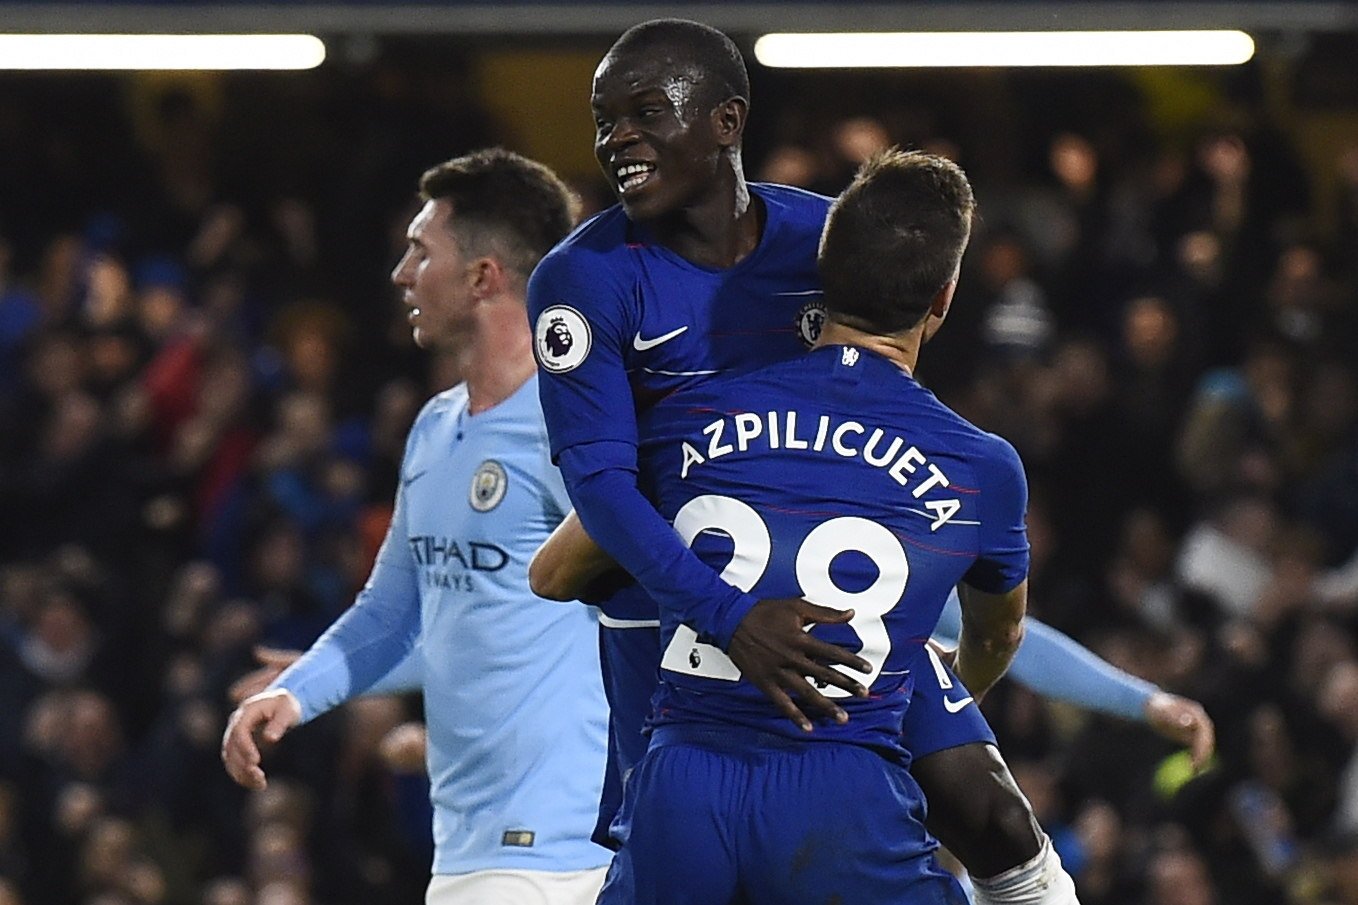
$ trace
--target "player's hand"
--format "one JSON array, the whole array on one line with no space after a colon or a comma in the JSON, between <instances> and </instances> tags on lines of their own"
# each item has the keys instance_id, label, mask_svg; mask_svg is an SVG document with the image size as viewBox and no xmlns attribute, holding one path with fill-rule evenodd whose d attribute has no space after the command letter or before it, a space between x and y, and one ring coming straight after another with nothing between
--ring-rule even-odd
<instances>
[{"instance_id":1,"label":"player's hand","mask_svg":"<svg viewBox=\"0 0 1358 905\"><path fill-rule=\"evenodd\" d=\"M231 703L238 704L262 691L287 668L302 656L302 651L273 648L257 644L253 650L254 656L261 666L243 676L230 686L228 693Z\"/></svg>"},{"instance_id":2,"label":"player's hand","mask_svg":"<svg viewBox=\"0 0 1358 905\"><path fill-rule=\"evenodd\" d=\"M841 646L822 641L807 634L806 628L815 624L848 623L853 617L853 610L838 610L814 604L800 598L762 599L746 614L736 629L727 653L745 677L768 697L778 709L804 731L812 731L812 723L802 708L844 724L848 714L816 689L832 685L864 698L868 693L862 685L827 664L842 664L865 673L872 671L870 664Z\"/></svg>"},{"instance_id":3,"label":"player's hand","mask_svg":"<svg viewBox=\"0 0 1358 905\"><path fill-rule=\"evenodd\" d=\"M1145 715L1151 727L1160 735L1170 740L1188 746L1194 769L1202 770L1215 749L1215 728L1212 720L1198 702L1176 695L1161 691L1153 694L1145 704Z\"/></svg>"},{"instance_id":4,"label":"player's hand","mask_svg":"<svg viewBox=\"0 0 1358 905\"><path fill-rule=\"evenodd\" d=\"M427 730L423 722L407 722L396 726L383 737L379 745L379 752L387 767L395 773L406 774L422 773L426 768Z\"/></svg>"},{"instance_id":5,"label":"player's hand","mask_svg":"<svg viewBox=\"0 0 1358 905\"><path fill-rule=\"evenodd\" d=\"M267 786L266 776L260 766L261 756L255 737L257 732L265 742L276 743L293 726L300 722L301 714L297 700L283 688L254 695L246 700L231 714L222 740L221 757L227 771L233 780L247 789L262 790Z\"/></svg>"}]
</instances>

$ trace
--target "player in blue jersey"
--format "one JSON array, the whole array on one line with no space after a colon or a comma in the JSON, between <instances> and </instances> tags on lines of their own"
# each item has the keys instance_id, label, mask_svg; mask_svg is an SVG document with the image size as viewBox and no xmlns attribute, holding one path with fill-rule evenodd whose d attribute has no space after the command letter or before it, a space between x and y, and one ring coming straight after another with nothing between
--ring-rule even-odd
<instances>
[{"instance_id":1,"label":"player in blue jersey","mask_svg":"<svg viewBox=\"0 0 1358 905\"><path fill-rule=\"evenodd\" d=\"M605 59L596 78L597 156L623 203L588 222L543 261L530 283L530 313L534 319L544 402L553 448L581 517L605 548L646 586L670 585L695 598L721 598L737 621L749 601L675 544L672 532L635 488L636 409L714 373L781 360L805 351L818 328L821 311L815 252L829 199L782 186L746 185L738 163L744 106L724 105L721 117L696 112L709 103L719 73L722 96L747 97L749 84L739 54L717 31L680 23L678 40L697 28L703 58L684 62L665 50L644 27L623 37ZM635 585L602 601L601 651L611 709L612 795L646 746L640 731L656 681L658 644L656 604ZM606 800L597 837L602 842L612 809ZM642 525L612 522L615 507ZM734 622L715 632L724 645ZM661 131L639 142L641 127ZM827 647L824 657L845 656Z\"/></svg>"},{"instance_id":2,"label":"player in blue jersey","mask_svg":"<svg viewBox=\"0 0 1358 905\"><path fill-rule=\"evenodd\" d=\"M434 397L422 410L408 438L393 520L366 587L349 610L292 667L234 711L223 740L223 759L234 780L255 790L265 785L255 733L274 743L289 729L367 690L417 648L428 731L428 763L434 812L435 858L428 903L592 903L602 882L607 854L589 841L606 761L606 705L599 677L596 618L588 608L548 603L529 592L526 569L532 555L570 507L559 473L550 463L524 303L527 274L571 225L572 195L549 169L508 152L493 149L454 159L425 173L420 183L424 205L407 230L408 249L394 271L418 345L452 352L461 358L465 382Z\"/></svg>"},{"instance_id":3,"label":"player in blue jersey","mask_svg":"<svg viewBox=\"0 0 1358 905\"><path fill-rule=\"evenodd\" d=\"M913 903L962 901L960 889L933 864L921 798L909 774L900 731L916 680L934 670L926 643L954 586L962 589L963 625L956 661L983 693L1003 673L1021 641L1027 588L1026 479L1013 447L948 410L912 378L921 345L936 332L951 303L975 205L966 178L954 163L930 155L890 152L867 164L830 213L820 254L827 318L814 352L742 375L716 378L669 396L641 418L640 466L658 510L699 557L733 585L762 598L738 625L726 652L693 631L694 611L661 607L662 660L650 748L627 788L618 853L601 903L833 902ZM804 596L852 615L846 625L815 625L810 635L855 650L867 667L864 697L826 686L826 695L840 698L848 720L822 719L810 734L795 726L737 667L739 653L763 645L766 621L751 618L766 606L801 632L798 612L777 602Z\"/></svg>"},{"instance_id":4,"label":"player in blue jersey","mask_svg":"<svg viewBox=\"0 0 1358 905\"><path fill-rule=\"evenodd\" d=\"M694 23L667 20L645 24L624 34L605 58L595 78L596 155L623 203L587 223L543 262L530 284L544 403L554 446L581 517L609 553L659 595L682 601L716 600L726 616L704 630L721 647L754 598L720 582L682 547L636 487L637 414L667 394L720 373L784 359L801 353L816 337L823 314L814 258L829 199L791 188L745 183L738 155L749 87L739 53L721 33ZM930 820L976 876L990 877L1040 855L1044 839L989 741L994 740L974 705L949 714L943 701L963 700L940 682L919 683L906 742L920 756L917 775L935 803ZM640 730L656 680L659 646L655 605L636 587L605 600L601 646L612 719L611 752L621 773L635 763L646 745ZM535 587L556 596L593 573L592 546L576 524L540 553L534 569ZM1159 696L1156 709L1176 737L1202 733L1201 711L1169 696ZM809 640L811 654L844 663L844 652ZM823 619L842 619L831 610L810 608ZM600 811L604 826L612 811L607 800ZM814 709L818 694L808 687L805 698ZM1117 676L1101 675L1104 685L1118 685ZM930 708L948 719L924 719ZM830 680L854 684L837 673Z\"/></svg>"}]
</instances>

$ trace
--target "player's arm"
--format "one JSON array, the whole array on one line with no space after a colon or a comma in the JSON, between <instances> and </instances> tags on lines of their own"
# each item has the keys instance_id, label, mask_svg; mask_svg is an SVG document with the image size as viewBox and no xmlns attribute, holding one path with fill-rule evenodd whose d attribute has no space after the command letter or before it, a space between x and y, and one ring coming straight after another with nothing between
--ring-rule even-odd
<instances>
[{"instance_id":1,"label":"player's arm","mask_svg":"<svg viewBox=\"0 0 1358 905\"><path fill-rule=\"evenodd\" d=\"M277 742L288 730L368 690L406 659L415 645L420 629L417 571L406 542L404 492L398 491L396 510L368 582L351 607L293 664L287 668L262 691L244 700L231 715L222 740L221 756L229 776L246 788L261 789L266 785L256 733L269 743Z\"/></svg>"},{"instance_id":2,"label":"player's arm","mask_svg":"<svg viewBox=\"0 0 1358 905\"><path fill-rule=\"evenodd\" d=\"M674 531L636 488L635 447L629 447L633 464L629 469L620 463L625 451L619 443L596 443L568 448L559 458L576 509L587 532L639 582L664 610L699 633L699 638L725 650L744 677L767 695L777 708L806 732L813 726L803 709L844 722L846 712L816 689L830 684L862 697L868 693L862 684L830 666L842 664L867 674L871 665L848 649L813 637L805 630L813 624L848 623L854 612L827 608L799 598L758 599L727 584L683 544Z\"/></svg>"},{"instance_id":3,"label":"player's arm","mask_svg":"<svg viewBox=\"0 0 1358 905\"><path fill-rule=\"evenodd\" d=\"M973 696L979 701L1008 669L1019 649L1024 637L1024 617L1027 599L1027 579L1013 588L999 593L990 593L965 585L959 587L962 623L954 669Z\"/></svg>"},{"instance_id":4,"label":"player's arm","mask_svg":"<svg viewBox=\"0 0 1358 905\"><path fill-rule=\"evenodd\" d=\"M725 649L736 625L755 600L723 582L689 551L637 487L638 435L633 394L626 368L626 352L637 326L630 286L614 284L615 276L607 266L569 249L558 249L542 260L529 279L527 299L540 375L539 392L554 457L577 515L589 537L634 578L665 608Z\"/></svg>"},{"instance_id":5,"label":"player's arm","mask_svg":"<svg viewBox=\"0 0 1358 905\"><path fill-rule=\"evenodd\" d=\"M582 526L599 547L639 582L663 610L694 629L703 638L728 651L737 627L756 604L756 599L724 582L686 547L637 487L637 431L635 405L625 368L624 349L635 331L620 300L627 291L612 288L615 304L608 305L607 274L584 274L567 258L553 252L538 266L529 282L528 303L540 368L540 394L555 456ZM867 670L858 656L784 626L766 637L767 644L816 669L800 674L820 677L817 659ZM554 318L572 334L569 350L589 349L582 357L578 351L555 354L547 342ZM827 714L835 714L838 709L801 677L809 705ZM824 668L824 680L857 694L862 687L840 672ZM762 662L744 662L737 651L732 659L755 682L765 667ZM808 641L815 645L814 656L805 656Z\"/></svg>"},{"instance_id":6,"label":"player's arm","mask_svg":"<svg viewBox=\"0 0 1358 905\"><path fill-rule=\"evenodd\" d=\"M1015 681L1045 698L1066 702L1090 711L1148 723L1158 734L1189 747L1195 766L1203 767L1215 747L1215 725L1198 702L1163 691L1152 684L1115 667L1062 632L1038 620L1026 616L1024 640L1007 673ZM961 630L961 610L956 595L951 595L933 636L947 644L955 644Z\"/></svg>"},{"instance_id":7,"label":"player's arm","mask_svg":"<svg viewBox=\"0 0 1358 905\"><path fill-rule=\"evenodd\" d=\"M364 695L399 695L422 691L424 684L424 662L423 653L417 637L415 645L410 648L405 657L387 672L366 688Z\"/></svg>"},{"instance_id":8,"label":"player's arm","mask_svg":"<svg viewBox=\"0 0 1358 905\"><path fill-rule=\"evenodd\" d=\"M303 650L274 648L261 645L255 647L254 654L259 666L233 683L228 690L228 696L233 704L238 704L269 687L287 668L291 666L304 654ZM373 695L388 694L402 694L421 690L423 686L423 666L422 653L417 645L400 663L368 689L367 694Z\"/></svg>"},{"instance_id":9,"label":"player's arm","mask_svg":"<svg viewBox=\"0 0 1358 905\"><path fill-rule=\"evenodd\" d=\"M546 519L557 524L556 528L535 554L529 565L530 590L547 600L595 602L606 599L611 590L632 580L587 533L574 510L562 476L547 452L541 473L544 477L542 492Z\"/></svg>"},{"instance_id":10,"label":"player's arm","mask_svg":"<svg viewBox=\"0 0 1358 905\"><path fill-rule=\"evenodd\" d=\"M1005 672L1023 640L1023 619L1026 611L1029 547L1026 532L1027 484L1021 461L1010 443L991 435L983 456L978 458L976 478L980 489L977 513L979 517L977 557L958 587L961 607L961 631L954 669L978 701Z\"/></svg>"},{"instance_id":11,"label":"player's arm","mask_svg":"<svg viewBox=\"0 0 1358 905\"><path fill-rule=\"evenodd\" d=\"M571 601L586 598L597 581L612 571L620 571L617 564L586 532L578 516L572 511L552 533L535 554L529 566L530 587L536 595L553 601Z\"/></svg>"}]
</instances>

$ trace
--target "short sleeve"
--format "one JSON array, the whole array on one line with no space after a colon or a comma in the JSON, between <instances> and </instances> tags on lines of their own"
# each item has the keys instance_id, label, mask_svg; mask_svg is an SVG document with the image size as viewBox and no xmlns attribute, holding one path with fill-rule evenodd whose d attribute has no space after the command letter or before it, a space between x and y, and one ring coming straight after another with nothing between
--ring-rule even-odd
<instances>
[{"instance_id":1,"label":"short sleeve","mask_svg":"<svg viewBox=\"0 0 1358 905\"><path fill-rule=\"evenodd\" d=\"M1026 533L1026 516L1028 493L1026 478L1020 458L1011 444L997 436L989 435L991 443L978 467L981 479L980 520L978 554L976 562L963 578L965 582L978 590L990 593L1003 593L1015 587L1027 577L1029 566L1029 545Z\"/></svg>"}]
</instances>

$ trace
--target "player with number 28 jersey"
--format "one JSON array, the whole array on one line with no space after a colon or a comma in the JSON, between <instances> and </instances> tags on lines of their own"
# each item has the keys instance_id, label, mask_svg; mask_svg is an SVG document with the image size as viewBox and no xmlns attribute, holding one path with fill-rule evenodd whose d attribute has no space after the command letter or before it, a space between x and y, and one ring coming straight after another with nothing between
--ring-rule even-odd
<instances>
[{"instance_id":1,"label":"player with number 28 jersey","mask_svg":"<svg viewBox=\"0 0 1358 905\"><path fill-rule=\"evenodd\" d=\"M859 699L829 687L851 718L844 725L823 719L808 736L783 717L757 688L742 680L726 654L671 618L662 620L663 661L653 724L737 724L798 739L848 741L900 752L900 726L916 671L933 669L923 647L954 584L965 583L990 593L1005 593L1027 576L1026 484L1019 459L1008 441L970 425L887 359L851 346L826 346L793 360L743 376L720 378L671 397L651 410L642 421L641 471L652 479L651 496L685 541L727 581L761 598L801 596L820 604L856 612L850 624L815 626L812 633L855 650L873 666L871 674L859 677L871 695Z\"/></svg>"}]
</instances>

